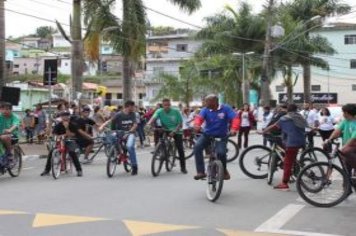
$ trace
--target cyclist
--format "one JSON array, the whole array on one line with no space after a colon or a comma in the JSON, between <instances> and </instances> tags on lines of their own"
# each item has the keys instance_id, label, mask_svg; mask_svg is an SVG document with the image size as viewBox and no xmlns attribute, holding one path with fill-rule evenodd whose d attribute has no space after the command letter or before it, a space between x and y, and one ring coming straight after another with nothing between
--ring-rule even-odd
<instances>
[{"instance_id":1,"label":"cyclist","mask_svg":"<svg viewBox=\"0 0 356 236\"><path fill-rule=\"evenodd\" d=\"M325 142L326 145L333 139L340 137L342 137L342 141L343 145L342 152L345 157L345 162L347 167L348 173L351 174L352 168L356 168L356 105L347 104L342 107L343 115L345 119L338 124L333 132L330 136Z\"/></svg>"},{"instance_id":2,"label":"cyclist","mask_svg":"<svg viewBox=\"0 0 356 236\"><path fill-rule=\"evenodd\" d=\"M82 109L81 119L80 117L77 121L79 126L81 130L83 130L91 137L86 136L82 136L80 135L77 140L78 145L85 150L84 155L84 159L83 164L87 164L91 162L88 157L93 149L94 143L92 139L93 135L93 126L97 128L97 126L94 120L90 118L89 117L91 111L90 107L86 106L85 105Z\"/></svg>"},{"instance_id":3,"label":"cyclist","mask_svg":"<svg viewBox=\"0 0 356 236\"><path fill-rule=\"evenodd\" d=\"M218 137L223 139L216 143L216 151L219 157L223 164L224 168L224 179L226 180L230 179L230 175L226 167L226 156L229 127L230 125L230 133L233 137L239 129L240 121L237 116L233 109L229 106L223 104L219 105L218 98L216 95L208 95L205 99L205 103L206 107L201 110L200 114L195 117L194 124L194 128L196 132L199 132L203 123L205 122L205 127L203 133L199 138L196 143L194 149L197 174L194 178L196 180L202 179L206 177L204 162L203 151L209 144L209 137Z\"/></svg>"},{"instance_id":4,"label":"cyclist","mask_svg":"<svg viewBox=\"0 0 356 236\"><path fill-rule=\"evenodd\" d=\"M6 151L6 155L10 163L13 161L12 149L12 145L18 141L18 133L20 124L20 120L18 116L12 112L12 105L9 103L2 103L0 106L0 142L4 144Z\"/></svg>"},{"instance_id":5,"label":"cyclist","mask_svg":"<svg viewBox=\"0 0 356 236\"><path fill-rule=\"evenodd\" d=\"M76 120L78 118L74 117L70 117L70 112L66 111L60 113L60 119L57 119L58 123L55 126L53 132L56 135L62 135L66 137L77 137L81 135L84 136L88 136L85 131L78 127L78 124ZM81 165L78 159L78 157L75 151L77 147L77 145L75 141L66 141L65 145L68 151L68 154L71 156L72 160L77 172L77 176L80 177L82 176L82 170ZM41 177L49 174L51 167L52 150L51 150L48 156L46 166L45 165L45 170L41 173Z\"/></svg>"},{"instance_id":6,"label":"cyclist","mask_svg":"<svg viewBox=\"0 0 356 236\"><path fill-rule=\"evenodd\" d=\"M314 145L314 137L316 133L314 132L315 127L318 127L319 119L318 115L318 111L315 109L313 104L311 103L305 103L304 106L304 111L303 109L300 113L304 118L306 121L308 125L308 126L306 129L306 133L309 144L309 146L313 147Z\"/></svg>"},{"instance_id":7,"label":"cyclist","mask_svg":"<svg viewBox=\"0 0 356 236\"><path fill-rule=\"evenodd\" d=\"M297 106L294 104L289 104L287 109L288 113L280 118L276 123L266 128L262 133L265 134L278 127L281 131L283 136L283 142L285 149L285 156L283 164L283 170L284 170L282 182L274 187L274 189L285 191L289 190L288 182L292 173L292 169L299 149L305 147L305 128L307 127L307 123L301 114L297 112Z\"/></svg>"},{"instance_id":8,"label":"cyclist","mask_svg":"<svg viewBox=\"0 0 356 236\"><path fill-rule=\"evenodd\" d=\"M135 138L136 140L135 134L137 127L137 123L135 111L135 103L132 101L126 101L124 105L124 107L123 111L117 113L110 119L100 126L99 131L102 131L107 125L111 123L112 125L112 129L116 130L125 131L130 133L127 138L126 146L129 153L130 163L131 161L132 170L131 175L137 175L138 171L138 166L136 157L135 142Z\"/></svg>"},{"instance_id":9,"label":"cyclist","mask_svg":"<svg viewBox=\"0 0 356 236\"><path fill-rule=\"evenodd\" d=\"M163 98L162 103L163 108L158 109L154 114L150 121L149 120L148 125L152 125L158 119L160 120L162 127L165 127L170 133L169 135L174 139L176 147L178 151L180 163L181 172L184 174L187 174L185 158L184 154L182 130L182 126L183 120L180 111L176 109L171 108L171 103L169 99L164 99Z\"/></svg>"}]
</instances>

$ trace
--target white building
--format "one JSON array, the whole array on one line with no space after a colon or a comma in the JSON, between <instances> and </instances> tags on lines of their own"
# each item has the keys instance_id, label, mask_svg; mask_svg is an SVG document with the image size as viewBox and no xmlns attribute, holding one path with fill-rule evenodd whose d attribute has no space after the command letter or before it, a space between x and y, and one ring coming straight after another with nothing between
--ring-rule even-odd
<instances>
[{"instance_id":1,"label":"white building","mask_svg":"<svg viewBox=\"0 0 356 236\"><path fill-rule=\"evenodd\" d=\"M315 67L311 67L311 89L312 97L316 98L315 103L335 103L339 104L352 103L356 103L356 24L347 24L335 23L334 25L330 25L319 29L311 33L311 35L318 34L328 39L328 40L337 53L333 55L317 55L329 63L330 69L329 71L320 69ZM286 93L286 89L283 85L283 78L280 76L271 82L271 88L273 99L276 99L279 104ZM303 102L303 71L301 67L295 67L293 69L295 73L299 74L299 78L294 88L295 98L300 100L294 102Z\"/></svg>"},{"instance_id":2,"label":"white building","mask_svg":"<svg viewBox=\"0 0 356 236\"><path fill-rule=\"evenodd\" d=\"M54 48L63 47L71 47L71 44L64 38L60 32L59 32L57 33L56 33L52 35L53 39L53 46Z\"/></svg>"},{"instance_id":3,"label":"white building","mask_svg":"<svg viewBox=\"0 0 356 236\"><path fill-rule=\"evenodd\" d=\"M164 73L168 74L179 75L179 70L182 63L192 57L202 44L202 42L194 40L192 32L187 30L183 32L179 30L174 34L159 36L155 36L151 35L147 37L146 66L145 76L146 94L146 101L150 101L156 97L162 85L159 80L159 74Z\"/></svg>"}]
</instances>

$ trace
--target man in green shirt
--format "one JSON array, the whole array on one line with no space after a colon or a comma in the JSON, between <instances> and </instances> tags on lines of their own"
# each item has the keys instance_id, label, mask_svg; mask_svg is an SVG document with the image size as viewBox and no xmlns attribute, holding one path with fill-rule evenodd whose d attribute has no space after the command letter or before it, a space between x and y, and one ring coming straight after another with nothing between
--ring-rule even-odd
<instances>
[{"instance_id":1,"label":"man in green shirt","mask_svg":"<svg viewBox=\"0 0 356 236\"><path fill-rule=\"evenodd\" d=\"M152 125L157 119L159 119L161 123L163 128L167 129L170 133L169 135L173 137L175 142L176 147L178 151L180 162L181 172L185 174L187 173L184 153L182 133L182 124L183 122L182 117L180 112L176 109L171 108L171 103L169 99L163 99L162 104L163 108L158 109L154 114L148 123L148 125Z\"/></svg>"},{"instance_id":2,"label":"man in green shirt","mask_svg":"<svg viewBox=\"0 0 356 236\"><path fill-rule=\"evenodd\" d=\"M8 158L11 158L12 156L11 152L12 148L12 142L17 140L18 138L18 133L20 124L20 120L19 117L12 112L12 105L9 103L2 103L0 106L0 142L4 144Z\"/></svg>"},{"instance_id":3,"label":"man in green shirt","mask_svg":"<svg viewBox=\"0 0 356 236\"><path fill-rule=\"evenodd\" d=\"M349 104L342 106L343 114L345 119L338 124L334 131L326 142L327 144L333 139L340 137L342 137L342 142L343 146L342 150L341 150L345 157L345 162L348 169L349 173L351 173L352 168L356 168L356 105Z\"/></svg>"}]
</instances>

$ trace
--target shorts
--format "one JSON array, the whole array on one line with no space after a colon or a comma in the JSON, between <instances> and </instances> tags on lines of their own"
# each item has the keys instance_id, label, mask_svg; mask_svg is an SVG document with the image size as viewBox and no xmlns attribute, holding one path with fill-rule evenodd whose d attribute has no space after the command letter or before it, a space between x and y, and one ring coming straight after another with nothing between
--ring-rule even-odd
<instances>
[{"instance_id":1,"label":"shorts","mask_svg":"<svg viewBox=\"0 0 356 236\"><path fill-rule=\"evenodd\" d=\"M90 145L93 144L93 140L84 139L82 138L78 138L80 139L76 139L78 140L76 141L79 147L81 148L85 148Z\"/></svg>"}]
</instances>

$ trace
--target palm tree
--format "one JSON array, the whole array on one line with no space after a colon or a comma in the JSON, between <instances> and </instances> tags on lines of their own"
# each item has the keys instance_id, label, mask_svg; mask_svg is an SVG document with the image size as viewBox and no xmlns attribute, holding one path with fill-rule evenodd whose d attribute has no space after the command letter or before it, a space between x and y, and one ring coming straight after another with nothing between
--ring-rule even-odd
<instances>
[{"instance_id":1,"label":"palm tree","mask_svg":"<svg viewBox=\"0 0 356 236\"><path fill-rule=\"evenodd\" d=\"M304 27L304 36L307 41L310 39L309 31L317 27L316 23L310 21L313 17L318 16L324 17L337 14L344 14L349 12L351 8L346 4L341 4L339 0L296 0L284 5L287 9L293 20L297 22L301 22ZM311 66L315 61L318 62L322 61L318 58L313 59L311 55L317 51L309 51L308 49L301 50L307 52L300 53L300 56L304 58L301 64L303 68L304 95L305 102L310 102L311 74Z\"/></svg>"},{"instance_id":2,"label":"palm tree","mask_svg":"<svg viewBox=\"0 0 356 236\"><path fill-rule=\"evenodd\" d=\"M107 33L107 38L113 45L116 50L121 53L124 58L123 61L123 97L124 101L132 99L132 77L138 62L145 53L145 38L148 22L146 16L146 8L144 5L142 0L121 0L122 4L123 13L121 21L117 19L111 14L111 10L116 0L105 0L101 1L95 0L85 0L84 3L85 22L89 29L87 45L97 44L98 40L98 36L105 27L118 27L113 31ZM181 9L191 13L196 10L201 6L200 0L168 0L172 3L176 5ZM88 55L93 59L97 58L99 54L98 49L96 52ZM102 7L104 5L107 7Z\"/></svg>"}]
</instances>

